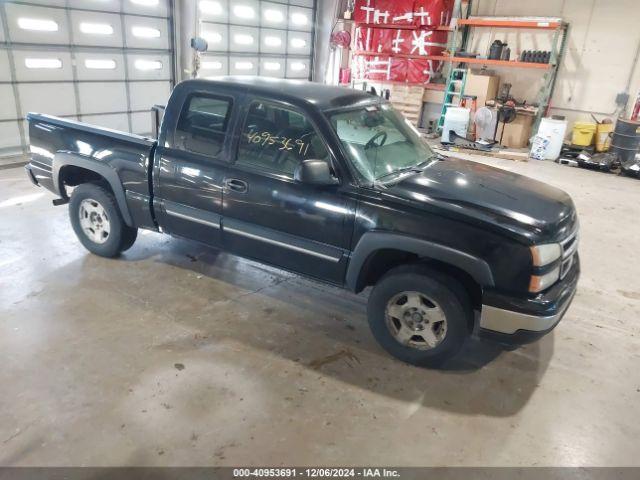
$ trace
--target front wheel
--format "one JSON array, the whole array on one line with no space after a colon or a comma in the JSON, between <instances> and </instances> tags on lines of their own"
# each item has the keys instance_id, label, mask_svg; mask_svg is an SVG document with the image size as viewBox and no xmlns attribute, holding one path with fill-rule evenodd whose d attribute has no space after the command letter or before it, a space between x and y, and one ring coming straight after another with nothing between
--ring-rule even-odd
<instances>
[{"instance_id":1,"label":"front wheel","mask_svg":"<svg viewBox=\"0 0 640 480\"><path fill-rule=\"evenodd\" d=\"M75 188L71 196L69 207L70 222L78 238L85 248L94 254L105 257L115 257L132 246L137 236L137 229L127 226L123 219L114 197L109 191L96 184L82 184Z\"/></svg>"},{"instance_id":2,"label":"front wheel","mask_svg":"<svg viewBox=\"0 0 640 480\"><path fill-rule=\"evenodd\" d=\"M370 296L367 309L369 324L375 338L385 350L402 361L419 366L436 367L457 353L470 333L472 311L468 296L462 285L453 278L420 265L409 265L396 268L385 275L375 286Z\"/></svg>"}]
</instances>

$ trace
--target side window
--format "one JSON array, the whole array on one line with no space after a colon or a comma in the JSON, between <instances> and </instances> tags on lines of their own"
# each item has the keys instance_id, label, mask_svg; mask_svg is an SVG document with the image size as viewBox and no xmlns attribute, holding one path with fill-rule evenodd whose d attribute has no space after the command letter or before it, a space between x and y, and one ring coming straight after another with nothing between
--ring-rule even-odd
<instances>
[{"instance_id":1,"label":"side window","mask_svg":"<svg viewBox=\"0 0 640 480\"><path fill-rule=\"evenodd\" d=\"M294 170L301 161L307 159L328 159L329 155L321 138L304 115L287 109L261 102L255 102L250 105L243 129L238 150L237 164L249 166L256 169L285 175L293 177Z\"/></svg>"},{"instance_id":2,"label":"side window","mask_svg":"<svg viewBox=\"0 0 640 480\"><path fill-rule=\"evenodd\" d=\"M196 94L187 99L179 117L175 134L175 140L176 148L209 156L217 156L222 149L229 116L231 111L231 100Z\"/></svg>"}]
</instances>

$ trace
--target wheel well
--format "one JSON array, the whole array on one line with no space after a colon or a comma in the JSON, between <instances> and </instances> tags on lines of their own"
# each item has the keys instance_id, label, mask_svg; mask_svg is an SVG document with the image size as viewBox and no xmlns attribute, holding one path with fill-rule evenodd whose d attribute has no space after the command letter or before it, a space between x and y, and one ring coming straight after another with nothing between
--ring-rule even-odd
<instances>
[{"instance_id":1,"label":"wheel well","mask_svg":"<svg viewBox=\"0 0 640 480\"><path fill-rule=\"evenodd\" d=\"M94 183L104 187L111 192L111 187L108 181L101 175L91 170L73 165L66 165L61 168L59 174L59 184L61 193L66 197L66 186L77 186L86 183Z\"/></svg>"},{"instance_id":2,"label":"wheel well","mask_svg":"<svg viewBox=\"0 0 640 480\"><path fill-rule=\"evenodd\" d=\"M376 284L380 278L390 270L401 265L410 264L419 264L426 265L433 269L437 270L454 278L460 282L467 292L474 309L480 309L482 302L482 287L465 271L455 266L430 258L420 257L415 254L400 250L390 249L382 249L373 253L365 262L360 273L356 290L358 292L369 286Z\"/></svg>"}]
</instances>

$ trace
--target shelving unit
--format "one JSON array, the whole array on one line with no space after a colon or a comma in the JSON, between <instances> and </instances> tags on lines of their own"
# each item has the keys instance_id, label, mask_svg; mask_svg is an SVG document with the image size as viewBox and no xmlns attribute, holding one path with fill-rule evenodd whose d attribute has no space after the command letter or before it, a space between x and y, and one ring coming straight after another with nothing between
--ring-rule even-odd
<instances>
[{"instance_id":1,"label":"shelving unit","mask_svg":"<svg viewBox=\"0 0 640 480\"><path fill-rule=\"evenodd\" d=\"M458 90L454 88L456 77L460 70L470 64L476 64L506 68L524 68L538 70L544 70L543 83L534 102L538 104L538 110L533 127L535 132L541 120L547 111L554 88L560 62L564 54L569 24L558 18L532 17L468 17L458 19L453 31L449 49L450 55L431 58L435 60L443 60L449 63L449 71L441 114L438 124L438 131L442 130L445 115L448 108L455 105L454 98L461 99L464 94L464 87ZM469 28L495 28L547 30L553 32L553 36L550 59L548 64L514 61L462 57L456 56L456 52L466 50ZM458 47L458 37L462 32L462 40Z\"/></svg>"}]
</instances>

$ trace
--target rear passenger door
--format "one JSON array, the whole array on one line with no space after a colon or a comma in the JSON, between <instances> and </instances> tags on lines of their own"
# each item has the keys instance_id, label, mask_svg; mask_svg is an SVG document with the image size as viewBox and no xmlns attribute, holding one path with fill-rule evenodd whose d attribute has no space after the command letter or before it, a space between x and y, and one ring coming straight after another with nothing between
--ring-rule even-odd
<instances>
[{"instance_id":1,"label":"rear passenger door","mask_svg":"<svg viewBox=\"0 0 640 480\"><path fill-rule=\"evenodd\" d=\"M155 209L161 227L169 233L194 239L213 245L219 245L221 241L222 188L229 157L230 141L234 111L234 98L230 96L212 94L205 92L193 92L186 96L174 126L168 126L167 130L173 132L157 149L154 175Z\"/></svg>"},{"instance_id":2,"label":"rear passenger door","mask_svg":"<svg viewBox=\"0 0 640 480\"><path fill-rule=\"evenodd\" d=\"M305 113L288 105L271 101L255 100L249 103L248 112L241 127L237 156L225 175L223 235L225 247L238 254L336 283L342 282L348 255L349 242L353 219L353 207L340 192L340 186L313 186L294 181L294 171L303 159L327 159L335 166L323 138Z\"/></svg>"}]
</instances>

